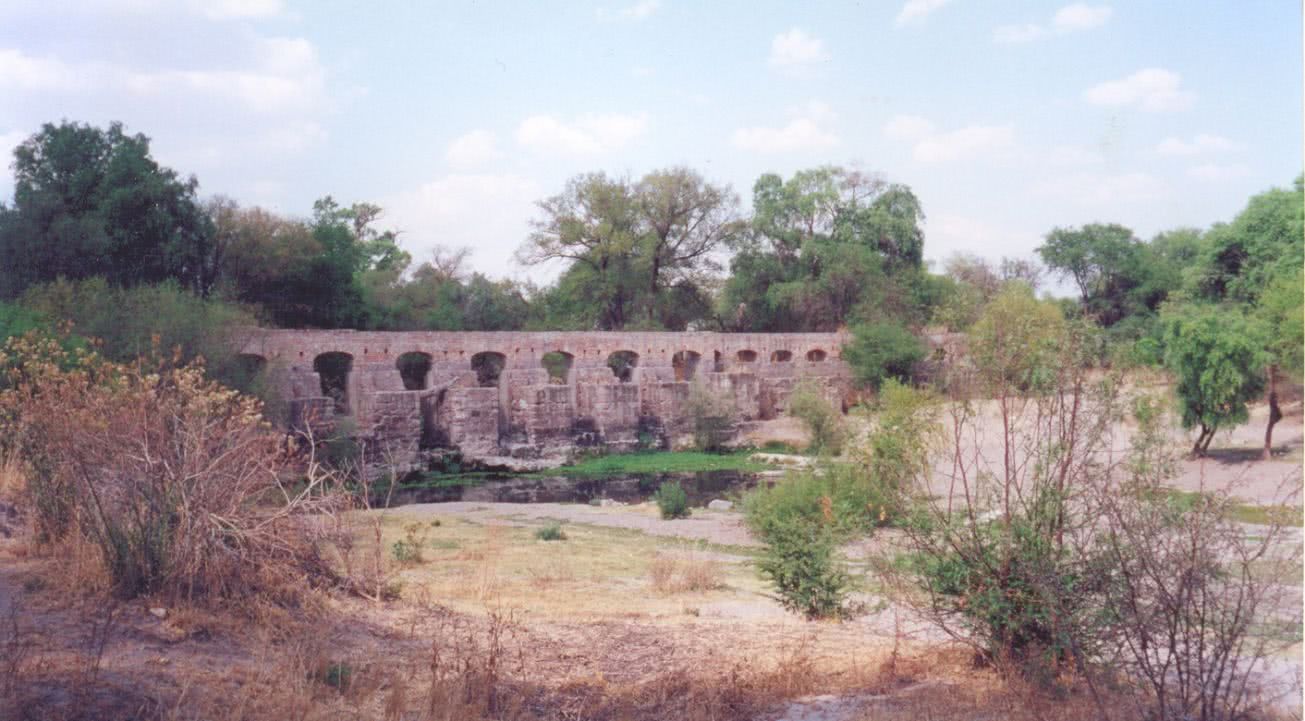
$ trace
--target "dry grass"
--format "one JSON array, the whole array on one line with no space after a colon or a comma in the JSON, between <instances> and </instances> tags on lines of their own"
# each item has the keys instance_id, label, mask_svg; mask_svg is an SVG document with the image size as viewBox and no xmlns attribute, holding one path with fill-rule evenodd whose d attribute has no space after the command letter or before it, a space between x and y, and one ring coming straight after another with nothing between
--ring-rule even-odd
<instances>
[{"instance_id":1,"label":"dry grass","mask_svg":"<svg viewBox=\"0 0 1305 721\"><path fill-rule=\"evenodd\" d=\"M488 601L519 609L532 620L561 622L683 616L683 603L671 595L691 591L703 594L702 602L723 601L770 604L760 596L767 590L745 559L701 551L694 543L670 537L659 537L626 530L568 522L566 543L544 544L533 537L537 525L479 524L454 516L440 516L441 525L431 529L421 564L409 564L397 569L395 579L402 584L404 597L427 595L460 612L480 613ZM676 567L673 584L682 587L672 593L631 592L649 587L651 567L659 556L672 558ZM404 537L404 528L415 516L397 508L386 513L381 541L386 548ZM370 536L356 540L361 547L376 543Z\"/></svg>"},{"instance_id":2,"label":"dry grass","mask_svg":"<svg viewBox=\"0 0 1305 721\"><path fill-rule=\"evenodd\" d=\"M700 557L693 554L680 558L658 553L649 564L649 576L653 587L658 593L669 594L688 592L706 592L725 588L724 571L721 562L712 559Z\"/></svg>"}]
</instances>

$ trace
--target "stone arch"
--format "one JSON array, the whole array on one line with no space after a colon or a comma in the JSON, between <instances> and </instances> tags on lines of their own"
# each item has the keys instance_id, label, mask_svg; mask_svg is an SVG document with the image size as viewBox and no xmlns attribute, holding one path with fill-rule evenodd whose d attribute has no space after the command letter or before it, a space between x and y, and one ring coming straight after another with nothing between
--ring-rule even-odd
<instances>
[{"instance_id":1,"label":"stone arch","mask_svg":"<svg viewBox=\"0 0 1305 721\"><path fill-rule=\"evenodd\" d=\"M349 378L352 368L353 355L344 352L332 351L318 354L313 360L313 370L318 373L322 395L332 399L336 413L342 415L351 414L349 391Z\"/></svg>"},{"instance_id":2,"label":"stone arch","mask_svg":"<svg viewBox=\"0 0 1305 721\"><path fill-rule=\"evenodd\" d=\"M770 357L770 362L775 363L787 363L792 361L793 355L791 351L787 350L775 350Z\"/></svg>"},{"instance_id":3,"label":"stone arch","mask_svg":"<svg viewBox=\"0 0 1305 721\"><path fill-rule=\"evenodd\" d=\"M541 356L541 366L548 372L550 384L561 385L570 385L570 376L574 361L574 356L564 351L556 350L545 353Z\"/></svg>"},{"instance_id":4,"label":"stone arch","mask_svg":"<svg viewBox=\"0 0 1305 721\"><path fill-rule=\"evenodd\" d=\"M229 381L233 387L244 392L256 392L263 381L268 362L264 356L251 353L240 353L235 356L233 371L233 378Z\"/></svg>"},{"instance_id":5,"label":"stone arch","mask_svg":"<svg viewBox=\"0 0 1305 721\"><path fill-rule=\"evenodd\" d=\"M743 363L752 363L756 361L758 356L756 351L748 349L738 350L736 354L736 361Z\"/></svg>"},{"instance_id":6,"label":"stone arch","mask_svg":"<svg viewBox=\"0 0 1305 721\"><path fill-rule=\"evenodd\" d=\"M823 349L811 349L806 355L806 359L810 362L822 362L826 360L827 354Z\"/></svg>"},{"instance_id":7,"label":"stone arch","mask_svg":"<svg viewBox=\"0 0 1305 721\"><path fill-rule=\"evenodd\" d=\"M674 371L674 377L677 382L692 381L696 373L697 367L701 359L701 355L695 351L687 350L683 350L676 353L672 356L672 367Z\"/></svg>"},{"instance_id":8,"label":"stone arch","mask_svg":"<svg viewBox=\"0 0 1305 721\"><path fill-rule=\"evenodd\" d=\"M614 376L622 383L632 382L639 360L639 354L629 350L620 350L610 353L606 361L607 365L612 371Z\"/></svg>"},{"instance_id":9,"label":"stone arch","mask_svg":"<svg viewBox=\"0 0 1305 721\"><path fill-rule=\"evenodd\" d=\"M506 356L502 353L490 351L475 353L470 360L471 369L475 371L477 376L477 382L480 387L500 387L500 380L502 372L506 364Z\"/></svg>"},{"instance_id":10,"label":"stone arch","mask_svg":"<svg viewBox=\"0 0 1305 721\"><path fill-rule=\"evenodd\" d=\"M400 373L405 391L424 390L428 387L428 380L433 361L430 354L419 351L411 351L399 355L396 360L396 367Z\"/></svg>"}]
</instances>

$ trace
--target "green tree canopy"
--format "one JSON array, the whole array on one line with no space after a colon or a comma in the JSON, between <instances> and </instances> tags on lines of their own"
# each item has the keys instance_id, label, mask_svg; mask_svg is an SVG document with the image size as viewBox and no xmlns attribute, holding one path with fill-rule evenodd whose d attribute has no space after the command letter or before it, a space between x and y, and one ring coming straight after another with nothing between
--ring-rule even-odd
<instances>
[{"instance_id":1,"label":"green tree canopy","mask_svg":"<svg viewBox=\"0 0 1305 721\"><path fill-rule=\"evenodd\" d=\"M1262 328L1237 309L1207 305L1167 306L1162 316L1165 330L1165 365L1174 375L1184 428L1201 428L1192 453L1204 455L1216 431L1223 427L1244 423L1248 417L1247 403L1259 394L1264 386L1263 369L1268 360Z\"/></svg>"},{"instance_id":2,"label":"green tree canopy","mask_svg":"<svg viewBox=\"0 0 1305 721\"><path fill-rule=\"evenodd\" d=\"M148 137L127 134L119 122L104 129L77 123L46 124L14 150L15 191L12 208L0 208L0 296L13 297L32 285L60 278L81 279L100 275L119 287L173 280L197 294L207 294L217 280L218 270L213 224L196 202L197 180L180 178L175 171L159 165L150 154Z\"/></svg>"},{"instance_id":3,"label":"green tree canopy","mask_svg":"<svg viewBox=\"0 0 1305 721\"><path fill-rule=\"evenodd\" d=\"M906 313L908 323L917 324L924 319L918 302L930 292L918 287L923 281L923 212L917 199L907 186L888 184L857 172L829 166L796 172L788 181L775 174L765 174L754 183L752 232L739 235L718 313L727 329L763 331L830 330L846 325L853 319L882 320L884 316Z\"/></svg>"}]
</instances>

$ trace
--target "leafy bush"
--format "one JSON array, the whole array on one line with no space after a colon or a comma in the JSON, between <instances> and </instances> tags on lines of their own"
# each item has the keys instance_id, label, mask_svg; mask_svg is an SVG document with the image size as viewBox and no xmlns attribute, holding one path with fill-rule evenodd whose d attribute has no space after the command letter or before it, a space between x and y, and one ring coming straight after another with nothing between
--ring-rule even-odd
<instances>
[{"instance_id":1,"label":"leafy bush","mask_svg":"<svg viewBox=\"0 0 1305 721\"><path fill-rule=\"evenodd\" d=\"M535 538L542 541L563 541L568 539L559 522L551 522L537 529L534 534Z\"/></svg>"},{"instance_id":2,"label":"leafy bush","mask_svg":"<svg viewBox=\"0 0 1305 721\"><path fill-rule=\"evenodd\" d=\"M246 392L259 392L255 377L233 351L232 337L240 326L255 324L253 317L238 306L194 296L174 283L126 288L111 286L99 277L78 282L60 280L30 288L22 297L22 306L54 322L71 321L73 331L82 337L98 339L97 350L110 361L127 363L143 356L170 355L176 350L184 363L203 357L209 375L228 386Z\"/></svg>"},{"instance_id":3,"label":"leafy bush","mask_svg":"<svg viewBox=\"0 0 1305 721\"><path fill-rule=\"evenodd\" d=\"M894 322L883 321L853 326L852 331L852 341L844 349L844 356L852 369L857 381L877 390L886 379L895 379L904 383L910 380L913 367L923 359L926 353L923 343L902 324Z\"/></svg>"},{"instance_id":4,"label":"leafy bush","mask_svg":"<svg viewBox=\"0 0 1305 721\"><path fill-rule=\"evenodd\" d=\"M794 388L789 401L789 413L804 423L812 437L808 449L812 453L825 453L836 455L840 452L846 437L842 414L825 396L817 385L811 381L803 380Z\"/></svg>"},{"instance_id":5,"label":"leafy bush","mask_svg":"<svg viewBox=\"0 0 1305 721\"><path fill-rule=\"evenodd\" d=\"M425 524L414 522L404 526L405 536L392 545L392 554L396 561L407 564L413 564L420 563L424 560L422 551L427 545L429 529L438 523Z\"/></svg>"},{"instance_id":6,"label":"leafy bush","mask_svg":"<svg viewBox=\"0 0 1305 721\"><path fill-rule=\"evenodd\" d=\"M681 518L686 518L690 515L690 511L687 494L678 482L665 482L659 486L653 497L660 511L661 517L666 520Z\"/></svg>"},{"instance_id":7,"label":"leafy bush","mask_svg":"<svg viewBox=\"0 0 1305 721\"><path fill-rule=\"evenodd\" d=\"M829 464L817 470L791 474L775 486L756 490L745 498L745 517L749 527L766 546L758 569L775 588L784 607L812 618L836 616L845 613L845 601L851 582L837 551L838 544L855 532L868 532L878 525L890 521L891 496L875 485L863 472L848 464Z\"/></svg>"},{"instance_id":8,"label":"leafy bush","mask_svg":"<svg viewBox=\"0 0 1305 721\"><path fill-rule=\"evenodd\" d=\"M737 410L731 398L699 382L690 385L689 394L684 407L684 412L690 421L696 449L706 452L721 452L731 437L737 416Z\"/></svg>"}]
</instances>

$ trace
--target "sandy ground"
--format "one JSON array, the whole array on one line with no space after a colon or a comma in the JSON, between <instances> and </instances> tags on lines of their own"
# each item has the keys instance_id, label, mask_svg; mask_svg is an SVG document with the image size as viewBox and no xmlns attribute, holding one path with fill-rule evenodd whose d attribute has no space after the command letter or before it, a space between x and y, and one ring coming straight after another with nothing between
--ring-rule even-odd
<instances>
[{"instance_id":1,"label":"sandy ground","mask_svg":"<svg viewBox=\"0 0 1305 721\"><path fill-rule=\"evenodd\" d=\"M885 603L878 589L869 584L857 595L869 612L848 622L810 622L784 610L755 572L756 546L737 511L696 510L689 519L661 521L653 504L603 506L458 502L412 505L381 512L383 552L413 527L424 533L425 558L398 571L404 600L378 605L351 598L330 597L331 621L314 630L301 657L269 656L267 641L248 635L238 621L220 625L182 608L169 608L162 619L149 611L158 603L147 599L117 605L109 633L96 634L110 603L68 587L33 581L49 575L53 559L32 558L20 539L0 539L0 622L18 631L36 674L53 689L92 686L114 689L115 706L100 716L133 719L134 709L167 702L199 679L204 692L239 698L262 667L302 686L302 670L282 670L316 654L324 658L382 659L397 670L419 676L434 646L483 632L492 613L508 615L512 674L560 688L572 683L640 683L667 671L703 672L778 663L799 653L834 679L869 677L897 642L907 651L945 647L944 636L900 608ZM1192 490L1236 481L1240 496L1258 503L1276 502L1281 481L1299 486L1303 431L1298 405L1277 428L1275 460L1258 461L1264 409L1256 409L1251 423L1217 437L1213 459L1184 462L1175 486ZM914 693L941 695L959 667L913 669L900 688L857 688L853 682L839 682L837 693L819 693L781 705L765 718L788 721L859 721L876 718L883 708ZM706 591L660 592L649 578L654 561L669 558L681 563L712 563L719 583ZM1267 665L1263 676L1278 682L1291 704L1300 699L1300 644ZM534 539L534 530L552 521L561 521L569 539L551 543ZM846 549L853 560L876 552L889 532ZM100 638L104 647L93 673L87 663ZM15 648L0 631L0 659ZM1174 428L1175 444L1185 436Z\"/></svg>"}]
</instances>

